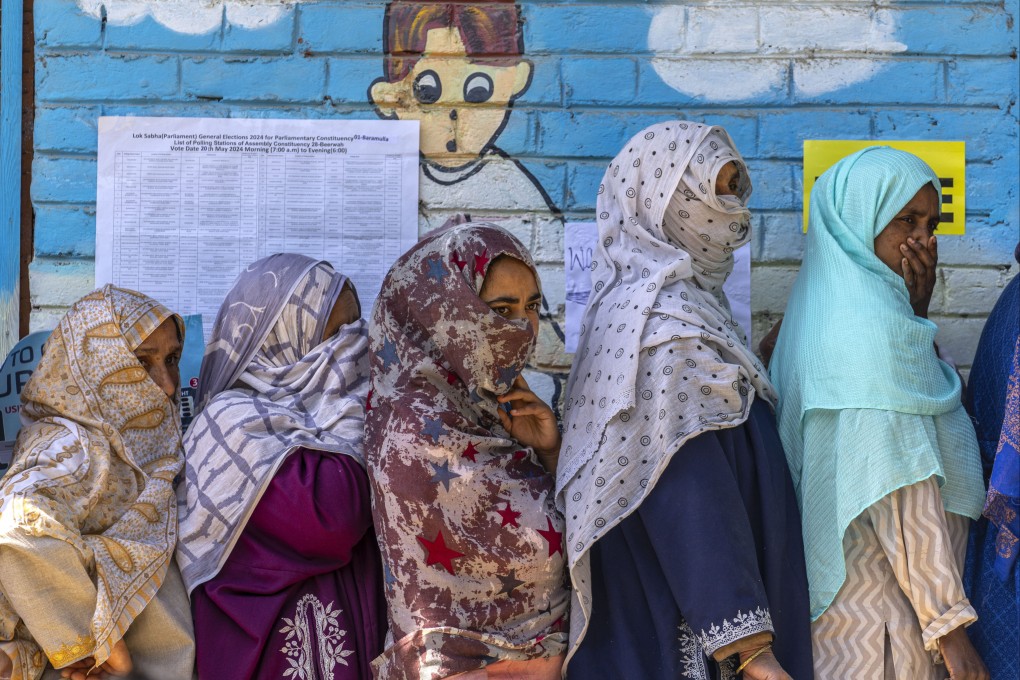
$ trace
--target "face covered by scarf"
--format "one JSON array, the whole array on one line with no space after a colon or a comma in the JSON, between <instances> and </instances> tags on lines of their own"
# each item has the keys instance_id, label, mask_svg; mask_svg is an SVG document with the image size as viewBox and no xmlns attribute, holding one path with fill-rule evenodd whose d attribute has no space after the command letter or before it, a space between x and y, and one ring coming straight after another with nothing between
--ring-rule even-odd
<instances>
[{"instance_id":1,"label":"face covered by scarf","mask_svg":"<svg viewBox=\"0 0 1020 680\"><path fill-rule=\"evenodd\" d=\"M108 285L76 301L46 342L45 352L22 395L25 425L19 433L12 464L0 488L0 543L10 541L23 546L21 535L56 539L73 546L97 583L98 594L89 633L55 653L47 649L54 665L62 666L91 655L101 665L136 617L155 596L166 576L176 539L177 517L173 481L183 465L177 407L150 377L133 353L166 319L173 319L183 340L184 322L155 300L136 292ZM3 653L14 661L13 677L39 677L47 662L32 640L23 638L16 614L0 596L0 631L15 634L0 644ZM59 583L55 583L43 607L60 617Z\"/></svg>"},{"instance_id":2,"label":"face covered by scarf","mask_svg":"<svg viewBox=\"0 0 1020 680\"><path fill-rule=\"evenodd\" d=\"M518 661L558 655L564 649L567 596L563 569L562 520L553 503L553 480L530 449L518 445L498 423L495 396L508 392L536 343L535 333L526 321L509 321L491 310L478 296L490 263L501 255L518 259L538 275L526 248L508 232L489 225L467 224L426 238L397 261L386 277L371 321L372 379L367 426L366 454L373 490L373 510L385 568L391 643L375 664L378 678L439 678L484 667L500 660Z\"/></svg>"},{"instance_id":3,"label":"face covered by scarf","mask_svg":"<svg viewBox=\"0 0 1020 680\"><path fill-rule=\"evenodd\" d=\"M705 431L736 426L747 418L754 394L773 404L773 390L759 361L744 345L745 335L733 319L721 287L733 268L733 251L750 238L750 213L744 205L751 191L745 166L727 132L717 127L673 120L650 127L632 138L610 164L598 192L599 243L592 264L593 289L583 319L579 349L567 388L563 446L557 478L557 498L567 517L571 575L576 594L571 620L571 646L575 646L587 626L590 584L588 556L592 544L637 508L683 443ZM721 169L735 162L743 178L733 196L718 196L715 183Z\"/></svg>"},{"instance_id":4,"label":"face covered by scarf","mask_svg":"<svg viewBox=\"0 0 1020 680\"><path fill-rule=\"evenodd\" d=\"M188 592L217 574L270 481L289 454L300 447L349 455L363 463L364 405L368 389L367 323L361 320L342 326L333 337L322 338L327 318L347 279L326 263L297 254L275 254L251 264L240 276L222 304L200 373L202 410L185 434L185 479L178 489L180 500L180 539L177 556Z\"/></svg>"}]
</instances>

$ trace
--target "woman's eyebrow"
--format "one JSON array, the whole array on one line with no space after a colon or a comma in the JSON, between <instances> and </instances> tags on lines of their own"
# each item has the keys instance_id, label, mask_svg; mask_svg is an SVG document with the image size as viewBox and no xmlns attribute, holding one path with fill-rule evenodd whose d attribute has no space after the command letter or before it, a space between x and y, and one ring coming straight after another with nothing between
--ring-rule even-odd
<instances>
[{"instance_id":1,"label":"woman's eyebrow","mask_svg":"<svg viewBox=\"0 0 1020 680\"><path fill-rule=\"evenodd\" d=\"M141 347L132 352L136 355L145 355L154 354L159 352L159 348L141 348ZM168 353L170 353L182 351L183 348L181 343L176 343L170 347Z\"/></svg>"},{"instance_id":2,"label":"woman's eyebrow","mask_svg":"<svg viewBox=\"0 0 1020 680\"><path fill-rule=\"evenodd\" d=\"M488 304L492 304L500 302L505 303L513 303L515 304L519 302L519 298L511 296L503 296L487 300L483 300Z\"/></svg>"},{"instance_id":3,"label":"woman's eyebrow","mask_svg":"<svg viewBox=\"0 0 1020 680\"><path fill-rule=\"evenodd\" d=\"M541 293L540 292L536 292L531 296L529 297L528 302L533 302L540 301L542 297Z\"/></svg>"}]
</instances>

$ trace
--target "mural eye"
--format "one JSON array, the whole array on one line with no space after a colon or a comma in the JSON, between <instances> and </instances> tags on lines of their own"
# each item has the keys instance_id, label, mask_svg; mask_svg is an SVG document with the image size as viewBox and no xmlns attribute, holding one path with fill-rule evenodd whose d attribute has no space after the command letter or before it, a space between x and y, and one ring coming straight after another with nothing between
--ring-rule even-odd
<instances>
[{"instance_id":1,"label":"mural eye","mask_svg":"<svg viewBox=\"0 0 1020 680\"><path fill-rule=\"evenodd\" d=\"M492 79L485 73L478 72L471 75L466 79L464 87L464 100L469 103L482 103L487 101L492 97L494 88Z\"/></svg>"},{"instance_id":2,"label":"mural eye","mask_svg":"<svg viewBox=\"0 0 1020 680\"><path fill-rule=\"evenodd\" d=\"M423 104L434 104L440 99L442 92L442 85L438 74L431 70L426 70L419 74L416 78L413 84L413 92L416 99Z\"/></svg>"}]
</instances>

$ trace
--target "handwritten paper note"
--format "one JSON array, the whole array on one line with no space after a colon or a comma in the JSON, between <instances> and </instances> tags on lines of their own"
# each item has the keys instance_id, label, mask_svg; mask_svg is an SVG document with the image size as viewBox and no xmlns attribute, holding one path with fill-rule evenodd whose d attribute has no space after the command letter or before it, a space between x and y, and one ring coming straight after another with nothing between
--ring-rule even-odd
<instances>
[{"instance_id":1,"label":"handwritten paper note","mask_svg":"<svg viewBox=\"0 0 1020 680\"><path fill-rule=\"evenodd\" d=\"M590 266L598 235L596 224L585 222L569 222L565 225L564 248L564 264L566 273L565 348L568 353L576 353L582 319L592 287ZM734 251L734 270L724 286L734 317L747 334L747 341L751 343L751 260L750 245L746 245Z\"/></svg>"}]
</instances>

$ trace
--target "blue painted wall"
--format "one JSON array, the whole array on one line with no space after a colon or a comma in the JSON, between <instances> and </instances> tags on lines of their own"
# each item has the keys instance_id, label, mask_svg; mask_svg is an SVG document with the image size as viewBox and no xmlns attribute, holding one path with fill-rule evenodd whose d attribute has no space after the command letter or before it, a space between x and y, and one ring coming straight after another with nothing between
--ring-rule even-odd
<instances>
[{"instance_id":1,"label":"blue painted wall","mask_svg":"<svg viewBox=\"0 0 1020 680\"><path fill-rule=\"evenodd\" d=\"M942 269L932 309L943 343L964 367L970 363L984 316L1017 266L1011 257L1020 227L1018 184L1018 3L969 1L777 3L751 0L732 3L608 0L600 2L521 2L523 43L534 70L530 86L519 98L497 145L524 165L567 219L591 219L601 169L628 137L646 125L671 116L722 123L730 131L753 171L756 225L753 305L758 335L780 315L803 249L800 231L802 140L812 138L965 139L968 151L968 235L941 239ZM109 0L101 16L94 0L36 0L36 151L31 193L36 212L36 255L31 271L34 328L50 327L66 305L91 288L93 274L97 116L106 115L341 118L375 118L367 93L371 82L382 75L384 1L312 0L283 8L260 0L229 0L189 22L173 11L175 0L162 0L169 10L129 11ZM518 230L537 254L554 304L562 299L562 223L538 219ZM447 198L450 208L479 201L453 190ZM562 361L550 353L545 363Z\"/></svg>"}]
</instances>

